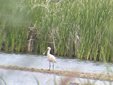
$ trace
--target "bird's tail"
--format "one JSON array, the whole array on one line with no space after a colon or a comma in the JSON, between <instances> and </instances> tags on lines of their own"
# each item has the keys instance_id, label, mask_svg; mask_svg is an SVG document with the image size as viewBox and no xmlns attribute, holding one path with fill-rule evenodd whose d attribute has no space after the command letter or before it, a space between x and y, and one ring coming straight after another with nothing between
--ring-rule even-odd
<instances>
[{"instance_id":1,"label":"bird's tail","mask_svg":"<svg viewBox=\"0 0 113 85\"><path fill-rule=\"evenodd\" d=\"M54 62L57 63L56 59Z\"/></svg>"}]
</instances>

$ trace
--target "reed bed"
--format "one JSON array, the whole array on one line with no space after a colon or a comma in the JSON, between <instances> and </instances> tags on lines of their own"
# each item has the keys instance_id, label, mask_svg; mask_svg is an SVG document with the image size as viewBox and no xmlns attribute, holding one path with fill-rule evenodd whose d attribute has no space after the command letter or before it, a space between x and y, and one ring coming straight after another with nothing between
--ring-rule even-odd
<instances>
[{"instance_id":1,"label":"reed bed","mask_svg":"<svg viewBox=\"0 0 113 85\"><path fill-rule=\"evenodd\" d=\"M113 19L113 0L60 0L12 0L8 0L6 4L6 0L1 0L0 3L0 48L1 50L5 50L7 52L28 52L28 37L30 34L30 28L36 25L33 30L35 30L36 31L31 34L33 38L29 37L32 41L30 43L32 48L32 52L38 53L41 54L46 50L47 46L51 46L52 48L52 53L59 56L67 56L70 58L74 57L82 59L88 59L96 61L98 60L101 61L113 61L113 37L112 39L113 33L112 25Z\"/></svg>"}]
</instances>

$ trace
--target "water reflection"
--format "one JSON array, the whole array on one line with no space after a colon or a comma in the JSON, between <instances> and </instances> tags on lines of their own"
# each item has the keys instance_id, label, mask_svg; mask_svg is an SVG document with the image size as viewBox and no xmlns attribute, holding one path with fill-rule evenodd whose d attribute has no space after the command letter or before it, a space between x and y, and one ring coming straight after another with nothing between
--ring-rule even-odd
<instances>
[{"instance_id":1,"label":"water reflection","mask_svg":"<svg viewBox=\"0 0 113 85\"><path fill-rule=\"evenodd\" d=\"M37 85L36 80L35 81L34 74L40 83L40 85L54 85L54 79L56 77L56 79L57 85L59 85L61 81L61 78L65 78L61 76L56 76L54 77L54 75L50 74L40 73L32 72L20 71L16 70L12 70L0 69L0 75L4 78L7 83L7 85ZM49 67L49 63L46 57L46 56L41 55L37 55L21 54L14 54L0 53L0 65L16 65L21 67L38 68L43 69L41 68L46 69L50 68ZM55 58L57 59L57 63L55 63L55 69L58 70L70 70L70 71L74 70L82 72L97 73L107 72L106 65L105 67L104 63L100 62L96 62L84 60L75 59L71 59ZM74 79L70 81L74 82L81 82L77 79L79 78L74 78ZM103 82L98 80L96 83L100 85L100 84L103 85L105 84ZM113 65L112 63L108 63L109 67L113 70ZM83 82L87 82L87 80L81 79ZM0 81L0 85L4 85L2 81ZM108 81L107 83L106 81L107 85L109 85ZM91 80L92 82L95 80Z\"/></svg>"}]
</instances>

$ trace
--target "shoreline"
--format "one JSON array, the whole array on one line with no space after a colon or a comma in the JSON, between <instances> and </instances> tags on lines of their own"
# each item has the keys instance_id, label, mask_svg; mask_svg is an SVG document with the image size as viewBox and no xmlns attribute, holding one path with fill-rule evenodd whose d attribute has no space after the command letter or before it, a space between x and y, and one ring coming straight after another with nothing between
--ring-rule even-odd
<instances>
[{"instance_id":1,"label":"shoreline","mask_svg":"<svg viewBox=\"0 0 113 85\"><path fill-rule=\"evenodd\" d=\"M113 81L113 74L109 74L95 73L90 73L80 72L70 71L56 70L40 69L36 68L31 68L23 67L8 65L10 66L0 65L0 68L3 69L7 69L16 70L25 71L36 72L45 73L54 74L60 76L76 77L79 78L84 78L97 80L108 81Z\"/></svg>"}]
</instances>

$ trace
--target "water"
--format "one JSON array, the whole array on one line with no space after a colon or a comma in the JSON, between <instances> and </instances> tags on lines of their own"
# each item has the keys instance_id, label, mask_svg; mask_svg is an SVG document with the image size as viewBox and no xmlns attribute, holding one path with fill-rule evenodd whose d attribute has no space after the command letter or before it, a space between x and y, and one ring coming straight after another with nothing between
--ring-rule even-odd
<instances>
[{"instance_id":1,"label":"water","mask_svg":"<svg viewBox=\"0 0 113 85\"><path fill-rule=\"evenodd\" d=\"M29 72L16 70L12 70L0 69L0 75L7 83L7 85L37 85L37 83L36 78L39 81L40 85L55 85L54 83L54 79L57 83L57 85L60 85L62 79L63 79L67 78L63 76L59 76L55 75L55 76L51 74L42 73L34 72ZM75 59L71 59L55 58L57 59L57 63L55 63L55 70L62 70L77 71L81 72L96 73L101 73L112 72L110 70L112 70L113 70L113 64L111 63L108 64L110 71L109 69L108 71L107 68L104 64L105 63L100 62L96 62L84 60ZM14 65L22 67L34 68L47 69L49 68L49 64L46 56L42 55L38 55L24 54L14 54L0 53L0 65ZM113 85L113 82L110 84L106 80L105 82L97 80L96 80L96 84L98 85ZM87 79L82 79L81 77L80 81L78 78L74 78L74 77L69 81L72 82L78 82L83 81L81 82L86 83L87 81ZM0 85L4 85L3 81L1 79L0 81ZM94 82L95 80L90 80L90 82Z\"/></svg>"}]
</instances>

